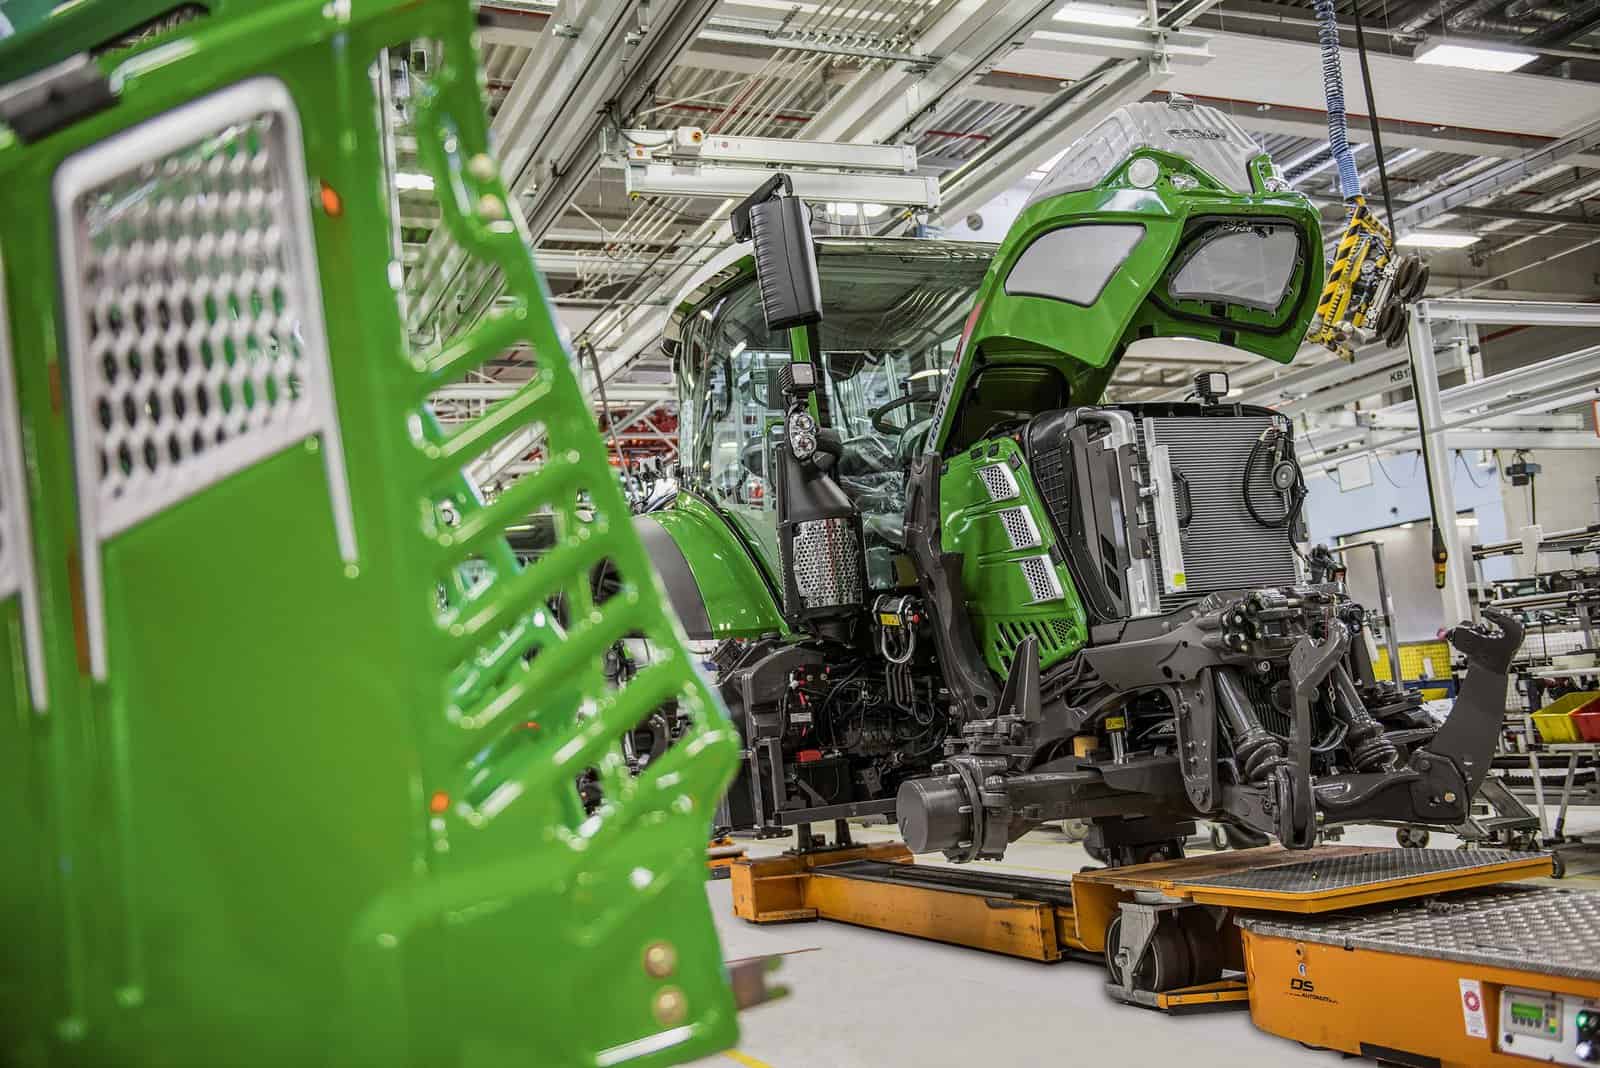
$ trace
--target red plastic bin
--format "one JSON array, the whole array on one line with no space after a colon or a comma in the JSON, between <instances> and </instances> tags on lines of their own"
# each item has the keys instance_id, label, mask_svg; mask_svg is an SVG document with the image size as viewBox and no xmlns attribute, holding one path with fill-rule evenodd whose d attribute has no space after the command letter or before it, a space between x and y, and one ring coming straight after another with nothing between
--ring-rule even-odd
<instances>
[{"instance_id":1,"label":"red plastic bin","mask_svg":"<svg viewBox=\"0 0 1600 1068\"><path fill-rule=\"evenodd\" d=\"M1582 741L1600 743L1600 703L1592 703L1588 709L1576 711L1571 715Z\"/></svg>"}]
</instances>

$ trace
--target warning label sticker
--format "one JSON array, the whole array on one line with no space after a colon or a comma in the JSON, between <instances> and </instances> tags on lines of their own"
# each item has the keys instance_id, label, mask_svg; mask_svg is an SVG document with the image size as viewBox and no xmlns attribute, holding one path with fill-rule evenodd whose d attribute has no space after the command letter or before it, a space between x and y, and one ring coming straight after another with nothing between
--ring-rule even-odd
<instances>
[{"instance_id":1,"label":"warning label sticker","mask_svg":"<svg viewBox=\"0 0 1600 1068\"><path fill-rule=\"evenodd\" d=\"M1466 1032L1472 1038L1488 1038L1488 1033L1484 1014L1483 997L1481 983L1477 980L1463 978L1459 980L1461 1002Z\"/></svg>"}]
</instances>

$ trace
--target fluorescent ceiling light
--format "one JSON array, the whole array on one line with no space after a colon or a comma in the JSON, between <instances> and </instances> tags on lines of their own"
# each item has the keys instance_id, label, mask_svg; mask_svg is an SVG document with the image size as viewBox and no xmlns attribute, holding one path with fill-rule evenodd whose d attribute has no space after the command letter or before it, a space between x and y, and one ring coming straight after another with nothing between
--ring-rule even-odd
<instances>
[{"instance_id":1,"label":"fluorescent ceiling light","mask_svg":"<svg viewBox=\"0 0 1600 1068\"><path fill-rule=\"evenodd\" d=\"M1479 520L1475 515L1458 515L1456 519L1456 523L1458 527L1477 527Z\"/></svg>"},{"instance_id":2,"label":"fluorescent ceiling light","mask_svg":"<svg viewBox=\"0 0 1600 1068\"><path fill-rule=\"evenodd\" d=\"M915 381L943 375L947 373L946 369L940 368L930 368L909 375L907 381Z\"/></svg>"},{"instance_id":3,"label":"fluorescent ceiling light","mask_svg":"<svg viewBox=\"0 0 1600 1068\"><path fill-rule=\"evenodd\" d=\"M398 171L395 175L395 186L401 190L409 190L432 191L435 187L434 180L431 175Z\"/></svg>"},{"instance_id":4,"label":"fluorescent ceiling light","mask_svg":"<svg viewBox=\"0 0 1600 1068\"><path fill-rule=\"evenodd\" d=\"M1414 522L1406 522L1399 525L1398 529L1403 530L1409 530L1414 528L1415 524Z\"/></svg>"},{"instance_id":5,"label":"fluorescent ceiling light","mask_svg":"<svg viewBox=\"0 0 1600 1068\"><path fill-rule=\"evenodd\" d=\"M1458 249L1468 247L1479 242L1481 238L1477 235L1458 232L1424 229L1402 234L1397 240L1397 244L1410 247L1444 249Z\"/></svg>"},{"instance_id":6,"label":"fluorescent ceiling light","mask_svg":"<svg viewBox=\"0 0 1600 1068\"><path fill-rule=\"evenodd\" d=\"M747 348L747 342L742 340L733 347L729 354L730 358L736 358L743 354Z\"/></svg>"},{"instance_id":7,"label":"fluorescent ceiling light","mask_svg":"<svg viewBox=\"0 0 1600 1068\"><path fill-rule=\"evenodd\" d=\"M1065 5L1053 15L1053 21L1094 25L1120 27L1132 27L1141 24L1144 18L1143 13L1125 9L1073 0Z\"/></svg>"},{"instance_id":8,"label":"fluorescent ceiling light","mask_svg":"<svg viewBox=\"0 0 1600 1068\"><path fill-rule=\"evenodd\" d=\"M1506 49L1438 42L1424 46L1413 55L1414 61L1422 64L1447 66L1500 73L1515 71L1533 61L1537 56L1533 53Z\"/></svg>"}]
</instances>

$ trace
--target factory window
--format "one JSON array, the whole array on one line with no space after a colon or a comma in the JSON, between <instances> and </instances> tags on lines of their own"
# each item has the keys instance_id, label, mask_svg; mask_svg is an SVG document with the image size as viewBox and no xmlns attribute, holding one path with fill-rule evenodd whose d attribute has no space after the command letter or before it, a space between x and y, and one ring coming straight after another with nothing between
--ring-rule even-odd
<instances>
[{"instance_id":1,"label":"factory window","mask_svg":"<svg viewBox=\"0 0 1600 1068\"><path fill-rule=\"evenodd\" d=\"M1087 224L1051 230L1035 239L1016 261L1006 279L1005 290L1008 295L1029 295L1060 300L1087 307L1096 302L1115 272L1128 258L1144 234L1144 226L1133 224Z\"/></svg>"}]
</instances>

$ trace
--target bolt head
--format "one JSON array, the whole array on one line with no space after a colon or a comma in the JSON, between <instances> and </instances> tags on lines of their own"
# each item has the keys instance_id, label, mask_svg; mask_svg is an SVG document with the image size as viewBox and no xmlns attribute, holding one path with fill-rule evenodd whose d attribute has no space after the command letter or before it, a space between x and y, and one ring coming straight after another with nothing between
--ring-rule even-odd
<instances>
[{"instance_id":1,"label":"bolt head","mask_svg":"<svg viewBox=\"0 0 1600 1068\"><path fill-rule=\"evenodd\" d=\"M1457 795L1452 791L1446 791L1443 796L1446 803L1454 804L1457 799Z\"/></svg>"},{"instance_id":2,"label":"bolt head","mask_svg":"<svg viewBox=\"0 0 1600 1068\"><path fill-rule=\"evenodd\" d=\"M686 1019L688 1012L686 995L677 987L666 987L659 990L652 1001L652 1011L657 1022L664 1027L678 1026Z\"/></svg>"},{"instance_id":3,"label":"bolt head","mask_svg":"<svg viewBox=\"0 0 1600 1068\"><path fill-rule=\"evenodd\" d=\"M655 978L664 978L675 972L676 962L676 951L669 942L655 942L647 947L644 954L643 963L645 972Z\"/></svg>"},{"instance_id":4,"label":"bolt head","mask_svg":"<svg viewBox=\"0 0 1600 1068\"><path fill-rule=\"evenodd\" d=\"M475 179L481 182L488 182L494 178L496 170L493 159L487 153L476 153L468 162L467 169L469 174Z\"/></svg>"}]
</instances>

